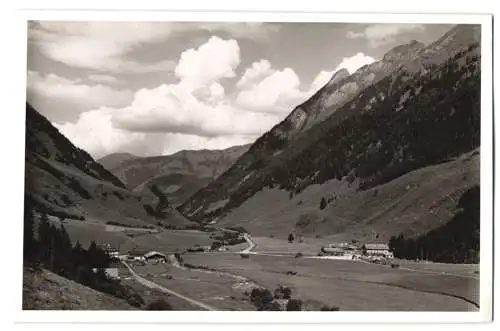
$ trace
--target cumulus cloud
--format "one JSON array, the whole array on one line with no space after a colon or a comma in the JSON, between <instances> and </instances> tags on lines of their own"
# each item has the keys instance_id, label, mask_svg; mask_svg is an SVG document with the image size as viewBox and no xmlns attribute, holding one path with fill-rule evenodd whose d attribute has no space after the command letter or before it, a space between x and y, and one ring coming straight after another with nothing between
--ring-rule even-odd
<instances>
[{"instance_id":1,"label":"cumulus cloud","mask_svg":"<svg viewBox=\"0 0 500 331\"><path fill-rule=\"evenodd\" d=\"M360 52L349 57L343 58L340 64L333 71L321 70L313 80L310 86L303 86L298 76L293 69L287 68L280 70L273 68L269 61L262 59L258 62L254 62L250 67L246 69L241 78L236 85L241 88L236 98L236 106L258 112L282 114L288 114L293 108L306 100L319 89L325 85L332 77L334 73L343 68L348 70L351 74L364 65L372 63L375 59Z\"/></svg>"},{"instance_id":2,"label":"cumulus cloud","mask_svg":"<svg viewBox=\"0 0 500 331\"><path fill-rule=\"evenodd\" d=\"M360 68L365 65L370 64L377 60L373 57L366 55L361 52L356 53L356 54L349 57L344 57L341 62L334 71L344 68L348 70L350 74L354 73L355 72Z\"/></svg>"},{"instance_id":3,"label":"cumulus cloud","mask_svg":"<svg viewBox=\"0 0 500 331\"><path fill-rule=\"evenodd\" d=\"M175 69L175 75L184 83L194 87L205 86L217 81L221 78L235 77L234 69L240 64L240 51L238 43L234 40L226 40L213 36L207 42L203 44L197 49L190 49L183 52Z\"/></svg>"},{"instance_id":4,"label":"cumulus cloud","mask_svg":"<svg viewBox=\"0 0 500 331\"><path fill-rule=\"evenodd\" d=\"M218 80L235 75L234 69L239 65L239 48L236 41L213 37L196 49L187 50L180 57L175 73L179 80L176 84L164 84L152 89L141 89L135 93L131 102L126 107L104 108L81 114L76 123L69 123L59 126L60 130L79 146L86 149L95 156L122 150L129 150L128 147L147 143L152 135L156 137L155 146L161 146L163 152L174 151L184 148L222 148L241 143L248 143L262 134L282 118L274 114L252 112L236 106L226 97L224 89ZM94 128L92 123L97 121L101 123Z\"/></svg>"},{"instance_id":5,"label":"cumulus cloud","mask_svg":"<svg viewBox=\"0 0 500 331\"><path fill-rule=\"evenodd\" d=\"M49 115L60 115L55 117L62 119L74 119L79 113L103 106L112 107L117 107L129 104L132 100L133 94L131 90L127 89L115 89L109 86L101 84L89 85L85 84L79 79L70 79L51 73L44 75L36 71L29 70L27 76L27 84L28 100L34 104L48 110Z\"/></svg>"},{"instance_id":6,"label":"cumulus cloud","mask_svg":"<svg viewBox=\"0 0 500 331\"><path fill-rule=\"evenodd\" d=\"M44 55L51 59L73 67L84 68L102 71L126 73L145 73L163 71L171 71L176 64L173 60L165 60L149 63L134 60L127 58L128 54L145 45L163 42L175 34L184 32L204 30L212 32L222 31L236 38L249 38L255 40L266 40L269 34L280 28L272 24L256 23L175 22L70 22L30 21L28 35L30 41L36 45Z\"/></svg>"},{"instance_id":7,"label":"cumulus cloud","mask_svg":"<svg viewBox=\"0 0 500 331\"><path fill-rule=\"evenodd\" d=\"M388 23L386 24L372 24L367 27L361 32L348 31L347 37L351 39L364 38L369 41L369 45L373 48L389 44L395 42L395 37L399 34L424 30L424 25L420 24L392 24Z\"/></svg>"},{"instance_id":8,"label":"cumulus cloud","mask_svg":"<svg viewBox=\"0 0 500 331\"><path fill-rule=\"evenodd\" d=\"M237 83L237 87L244 88L249 86L253 83L257 82L274 73L276 70L271 68L271 65L269 61L262 58L259 62L254 62L250 67L246 69L244 73L240 79Z\"/></svg>"},{"instance_id":9,"label":"cumulus cloud","mask_svg":"<svg viewBox=\"0 0 500 331\"><path fill-rule=\"evenodd\" d=\"M271 113L275 112L280 113L290 112L291 108L304 99L308 91L300 91L300 82L299 78L292 68L286 68L282 70L274 70L274 72L257 83L239 92L236 99L236 104L241 107L255 111L267 112Z\"/></svg>"},{"instance_id":10,"label":"cumulus cloud","mask_svg":"<svg viewBox=\"0 0 500 331\"><path fill-rule=\"evenodd\" d=\"M185 50L171 66L176 81L162 84L153 88L144 88L134 92L105 85L119 82L113 74L101 73L96 69L86 77L85 82L94 81L95 85L53 75L42 75L31 71L30 94L44 95L54 103L58 100L66 98L77 104L85 105L86 111L80 114L71 122L57 125L60 130L78 146L88 151L96 158L114 152L127 151L138 155L172 153L181 149L222 148L252 142L290 113L294 107L303 102L330 79L335 70L346 67L351 73L364 64L370 63L374 59L361 53L345 58L334 71L320 71L311 85L303 84L293 68L275 68L267 59L261 59L245 69L236 84L237 90L227 94L221 82L228 78L235 78L240 62L240 49L237 40L213 36L197 47ZM124 65L124 54L137 46L136 42L129 42L125 36L120 36L112 47L90 55L90 59L76 60L62 54L55 54L65 63L80 67L113 69L115 64ZM84 48L90 45L81 40L81 27L65 26L64 34L68 40L61 41L59 28L54 42L59 45L71 45L70 36L78 36L76 44ZM143 38L142 43L153 42L148 33L136 32L135 40ZM110 36L111 32L107 36L88 38L96 45ZM223 29L215 23L211 29ZM156 31L151 34L161 35Z\"/></svg>"},{"instance_id":11,"label":"cumulus cloud","mask_svg":"<svg viewBox=\"0 0 500 331\"><path fill-rule=\"evenodd\" d=\"M241 110L233 106L222 98L217 85L211 86L205 90L206 95L202 98L197 97L182 84L163 85L154 89L144 89L137 92L131 106L113 112L113 124L117 127L134 132L167 132L197 135L203 137L213 137L236 134L254 136L262 134L262 127L268 128L276 121L275 117Z\"/></svg>"}]
</instances>

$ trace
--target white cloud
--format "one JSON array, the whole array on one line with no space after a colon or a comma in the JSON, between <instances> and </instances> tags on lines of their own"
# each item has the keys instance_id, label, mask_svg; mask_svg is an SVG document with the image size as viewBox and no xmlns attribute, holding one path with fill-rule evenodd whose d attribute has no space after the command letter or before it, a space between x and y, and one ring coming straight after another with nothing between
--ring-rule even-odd
<instances>
[{"instance_id":1,"label":"white cloud","mask_svg":"<svg viewBox=\"0 0 500 331\"><path fill-rule=\"evenodd\" d=\"M346 69L351 75L355 72L360 68L365 65L373 63L376 59L365 54L360 52L351 56L343 58L341 62L334 70L330 71L326 71L324 70L320 71L311 84L311 90L316 91L322 87L329 82L333 75L341 69Z\"/></svg>"},{"instance_id":2,"label":"white cloud","mask_svg":"<svg viewBox=\"0 0 500 331\"><path fill-rule=\"evenodd\" d=\"M325 84L329 82L333 75L337 70L333 71L329 71L321 70L313 80L311 84L311 90L316 91L323 87Z\"/></svg>"},{"instance_id":3,"label":"white cloud","mask_svg":"<svg viewBox=\"0 0 500 331\"><path fill-rule=\"evenodd\" d=\"M168 60L155 63L142 63L124 58L125 54L147 43L152 43L167 37L181 26L177 26L172 23L124 22L34 22L30 24L29 39L36 44L45 55L54 60L74 67L116 72L136 72L140 73L171 70L174 63Z\"/></svg>"},{"instance_id":4,"label":"white cloud","mask_svg":"<svg viewBox=\"0 0 500 331\"><path fill-rule=\"evenodd\" d=\"M101 108L99 109L90 111L80 114L78 121L75 123L66 123L62 125L54 124L61 132L77 146L84 149L92 154L96 159L119 150L132 150L134 144L141 144L145 140L146 136L141 133L131 132L117 128L112 123L112 116L114 109L108 108Z\"/></svg>"},{"instance_id":5,"label":"white cloud","mask_svg":"<svg viewBox=\"0 0 500 331\"><path fill-rule=\"evenodd\" d=\"M129 150L135 146L150 144L154 135L154 146L164 152L172 152L186 148L224 148L235 144L251 142L270 128L281 119L280 115L252 112L236 106L228 99L222 86L217 80L235 75L234 70L239 63L239 48L236 41L211 38L196 50L192 49L183 53L176 68L176 76L181 80L175 84L166 84L150 89L141 89L135 93L132 101L126 107L104 108L81 114L76 123L69 123L59 126L60 130L79 146L87 150L94 156L101 156L112 152ZM92 123L96 121L100 124L94 127Z\"/></svg>"},{"instance_id":6,"label":"white cloud","mask_svg":"<svg viewBox=\"0 0 500 331\"><path fill-rule=\"evenodd\" d=\"M340 69L344 68L348 70L350 74L354 73L355 72L360 68L365 65L373 63L376 59L361 52L358 52L358 53L352 56L343 58L341 62L334 71L334 72Z\"/></svg>"},{"instance_id":7,"label":"white cloud","mask_svg":"<svg viewBox=\"0 0 500 331\"><path fill-rule=\"evenodd\" d=\"M125 106L131 102L133 95L132 91L127 89L119 90L106 85L99 84L93 85L89 85L82 83L80 79L68 79L51 73L43 75L35 71L28 71L27 80L28 99L36 105L44 104L49 112L55 113L59 112L67 118L70 112L76 115L81 112L104 106L113 107Z\"/></svg>"},{"instance_id":8,"label":"white cloud","mask_svg":"<svg viewBox=\"0 0 500 331\"><path fill-rule=\"evenodd\" d=\"M240 79L237 83L237 87L244 88L250 86L251 84L256 83L260 81L266 77L277 71L271 68L271 65L269 61L262 58L259 62L254 62L251 67L247 68L244 73Z\"/></svg>"},{"instance_id":9,"label":"white cloud","mask_svg":"<svg viewBox=\"0 0 500 331\"><path fill-rule=\"evenodd\" d=\"M146 63L129 59L125 55L145 45L163 42L176 33L205 30L211 32L222 31L236 38L247 38L255 40L267 40L270 33L280 29L277 25L253 22L245 23L186 22L67 22L31 21L29 27L29 40L38 46L41 51L48 57L69 66L104 71L126 73L143 73L173 70L176 61L168 60Z\"/></svg>"},{"instance_id":10,"label":"white cloud","mask_svg":"<svg viewBox=\"0 0 500 331\"><path fill-rule=\"evenodd\" d=\"M240 107L256 111L272 113L289 113L293 107L305 99L308 91L301 91L299 78L292 68L286 68L280 71L276 70L270 75L259 82L246 89L242 90L238 95L236 99L236 104Z\"/></svg>"},{"instance_id":11,"label":"white cloud","mask_svg":"<svg viewBox=\"0 0 500 331\"><path fill-rule=\"evenodd\" d=\"M93 80L91 81L110 83L116 83L120 82L117 78L109 75L97 74L90 74L89 76L88 74L88 79Z\"/></svg>"},{"instance_id":12,"label":"white cloud","mask_svg":"<svg viewBox=\"0 0 500 331\"><path fill-rule=\"evenodd\" d=\"M113 115L113 123L117 127L136 132L167 132L198 135L205 137L214 137L233 134L257 136L263 133L263 127L268 128L276 122L276 117L271 115L254 113L238 109L225 100L213 102L222 97L211 93L221 93L217 88L210 88L205 91L212 94L205 98L211 101L205 102L199 99L181 84L163 85L154 89L144 89L137 92L131 106L115 111Z\"/></svg>"},{"instance_id":13,"label":"white cloud","mask_svg":"<svg viewBox=\"0 0 500 331\"><path fill-rule=\"evenodd\" d=\"M269 41L271 34L280 30L280 26L275 24L270 23L252 22L202 22L197 24L199 28L207 30L211 32L223 31L227 33L231 36L235 38L245 38L257 41Z\"/></svg>"},{"instance_id":14,"label":"white cloud","mask_svg":"<svg viewBox=\"0 0 500 331\"><path fill-rule=\"evenodd\" d=\"M391 43L395 41L395 36L399 35L399 34L417 31L421 31L425 28L424 25L418 24L374 24L367 26L363 32L357 32L349 31L346 36L351 39L364 38L368 40L371 47L377 47Z\"/></svg>"},{"instance_id":15,"label":"white cloud","mask_svg":"<svg viewBox=\"0 0 500 331\"><path fill-rule=\"evenodd\" d=\"M217 81L221 78L235 77L234 69L240 64L240 51L238 43L234 40L226 40L213 36L207 42L203 44L197 49L190 49L183 52L175 69L175 74L184 84L188 84L194 87L205 86Z\"/></svg>"}]
</instances>

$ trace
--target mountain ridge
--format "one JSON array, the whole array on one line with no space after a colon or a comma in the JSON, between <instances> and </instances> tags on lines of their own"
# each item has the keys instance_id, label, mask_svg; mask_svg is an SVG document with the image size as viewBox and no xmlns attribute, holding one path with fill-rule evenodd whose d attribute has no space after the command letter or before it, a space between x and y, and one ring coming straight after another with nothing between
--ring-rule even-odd
<instances>
[{"instance_id":1,"label":"mountain ridge","mask_svg":"<svg viewBox=\"0 0 500 331\"><path fill-rule=\"evenodd\" d=\"M390 60L411 59L404 65L397 65L387 69L381 61L365 66L352 75L336 82L342 84L349 80L373 74L371 68L383 73L381 79L358 92L354 98L337 108L326 117L302 133L296 134L308 119L301 115L308 113L304 108L310 107L312 112L321 113L333 89L327 84L308 100L294 109L287 118L262 136L217 180L198 192L178 208L185 216L201 222L219 220L263 188L277 186L296 194L313 183L322 183L332 177L346 181L361 189L377 186L414 169L440 162L452 151L450 155L458 155L478 146L478 79L480 64L478 26L457 26L426 47L416 41L397 47L387 53ZM422 140L414 137L416 128L426 129L424 136L432 140L431 135L444 139L444 145L433 153ZM451 125L450 129L463 130L455 132L455 136L444 136L441 131L446 125ZM404 143L398 147L403 137L414 150L406 153ZM445 96L444 90L449 87L454 90L453 96ZM334 159L329 160L326 155L335 155ZM436 109L437 118L429 109ZM385 164L390 167L385 171L381 164ZM377 136L384 137L382 141L377 141ZM399 54L406 50L412 54ZM441 83L443 90L436 89ZM459 141L464 141L461 149ZM364 155L364 148L369 152Z\"/></svg>"}]
</instances>

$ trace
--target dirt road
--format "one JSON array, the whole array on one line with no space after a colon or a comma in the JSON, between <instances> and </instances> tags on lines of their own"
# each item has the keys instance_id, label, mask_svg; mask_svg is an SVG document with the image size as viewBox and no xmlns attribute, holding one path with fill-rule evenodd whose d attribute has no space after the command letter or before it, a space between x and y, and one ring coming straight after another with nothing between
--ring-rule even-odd
<instances>
[{"instance_id":1,"label":"dirt road","mask_svg":"<svg viewBox=\"0 0 500 331\"><path fill-rule=\"evenodd\" d=\"M122 262L128 269L132 275L138 282L147 287L160 290L161 291L175 296L192 304L205 310L214 311L218 309L201 302L185 296L174 291L164 287L144 278L135 272L135 271L129 264L124 261Z\"/></svg>"}]
</instances>

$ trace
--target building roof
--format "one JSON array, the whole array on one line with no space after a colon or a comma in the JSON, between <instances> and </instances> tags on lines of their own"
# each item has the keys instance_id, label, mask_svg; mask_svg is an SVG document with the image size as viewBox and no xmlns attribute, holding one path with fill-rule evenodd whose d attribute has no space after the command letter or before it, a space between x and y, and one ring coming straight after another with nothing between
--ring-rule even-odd
<instances>
[{"instance_id":1,"label":"building roof","mask_svg":"<svg viewBox=\"0 0 500 331\"><path fill-rule=\"evenodd\" d=\"M158 256L158 255L163 257L166 258L166 255L162 253L155 251L150 251L143 255L147 258L154 257L154 256Z\"/></svg>"},{"instance_id":2,"label":"building roof","mask_svg":"<svg viewBox=\"0 0 500 331\"><path fill-rule=\"evenodd\" d=\"M339 247L324 247L323 250L325 252L329 252L333 253L334 252L343 253L344 251L344 249Z\"/></svg>"},{"instance_id":3,"label":"building roof","mask_svg":"<svg viewBox=\"0 0 500 331\"><path fill-rule=\"evenodd\" d=\"M143 256L149 252L150 251L140 250L132 250L134 251L129 251L129 253L127 254L134 256Z\"/></svg>"},{"instance_id":4,"label":"building roof","mask_svg":"<svg viewBox=\"0 0 500 331\"><path fill-rule=\"evenodd\" d=\"M389 248L390 247L386 244L382 243L368 243L370 244L365 244L365 248L368 250L388 250Z\"/></svg>"},{"instance_id":5,"label":"building roof","mask_svg":"<svg viewBox=\"0 0 500 331\"><path fill-rule=\"evenodd\" d=\"M333 243L329 244L324 248L328 247L329 248L336 248L334 247L340 248L344 248L349 246L349 243L345 242L341 242L343 243Z\"/></svg>"}]
</instances>

